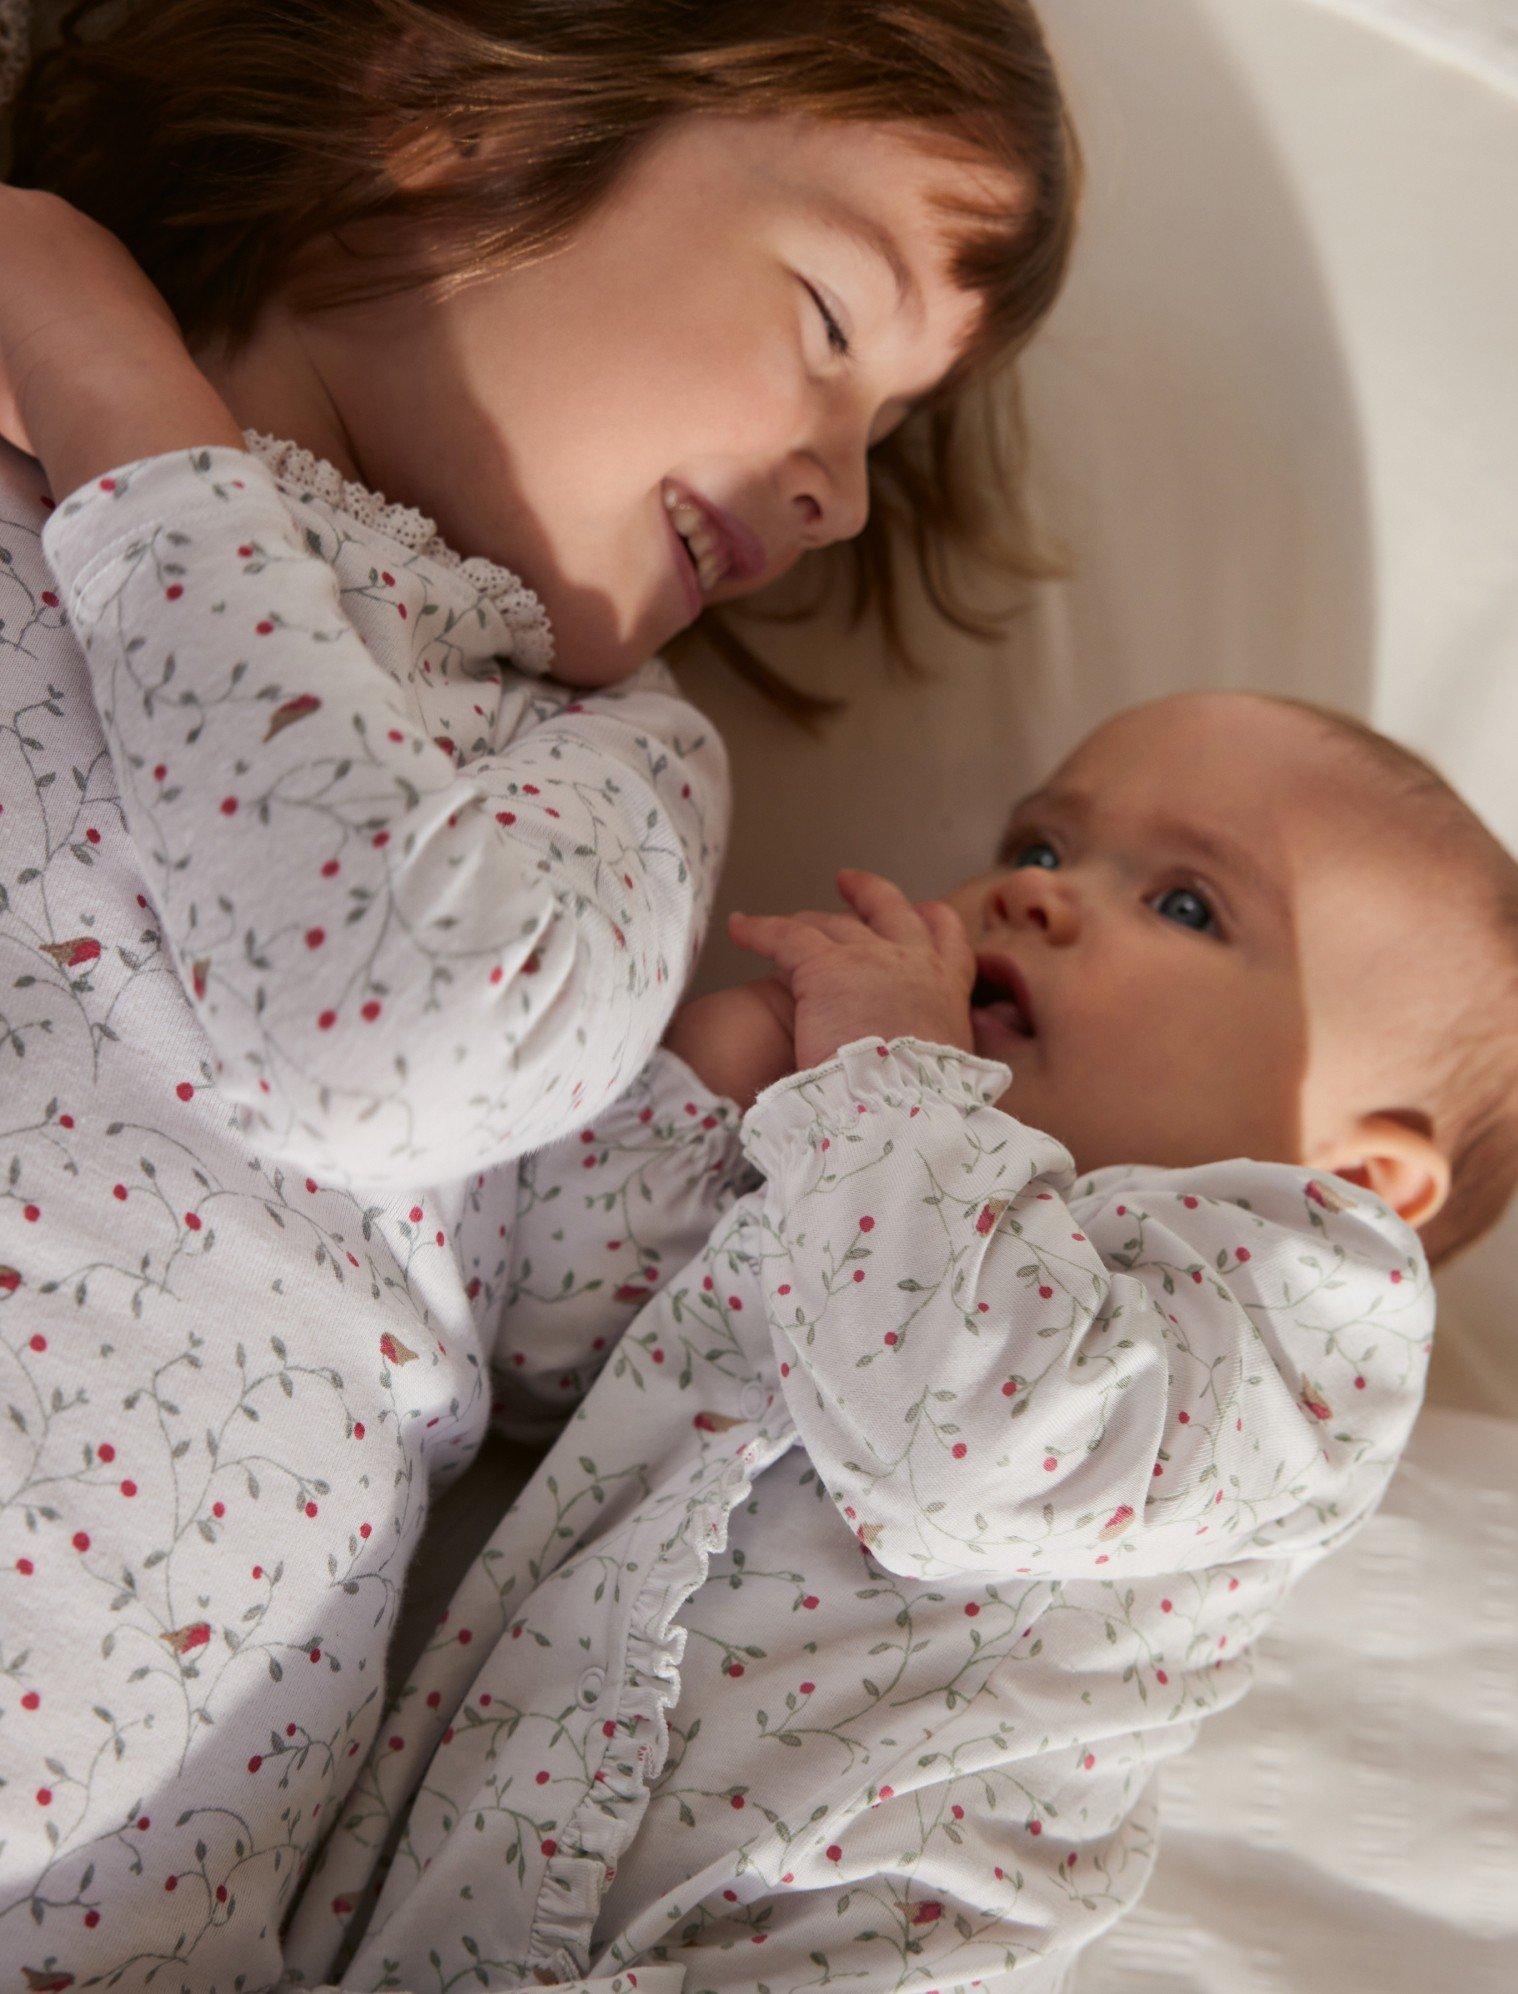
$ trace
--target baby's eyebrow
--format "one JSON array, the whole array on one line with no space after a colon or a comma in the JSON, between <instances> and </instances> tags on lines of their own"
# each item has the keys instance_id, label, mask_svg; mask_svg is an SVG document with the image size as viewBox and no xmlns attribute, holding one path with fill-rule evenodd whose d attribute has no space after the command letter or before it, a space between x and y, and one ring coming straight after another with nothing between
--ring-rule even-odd
<instances>
[{"instance_id":1,"label":"baby's eyebrow","mask_svg":"<svg viewBox=\"0 0 1518 1994\"><path fill-rule=\"evenodd\" d=\"M1280 880L1256 858L1249 848L1224 834L1182 820L1166 819L1154 821L1149 828L1155 839L1238 881L1285 922L1290 918L1289 900Z\"/></svg>"},{"instance_id":2,"label":"baby's eyebrow","mask_svg":"<svg viewBox=\"0 0 1518 1994\"><path fill-rule=\"evenodd\" d=\"M1060 815L1083 824L1091 813L1087 798L1075 792L1050 789L1041 789L1027 793L1014 804L997 851L998 862L1010 858L1019 840L1026 835L1026 826L1019 820L1043 812Z\"/></svg>"}]
</instances>

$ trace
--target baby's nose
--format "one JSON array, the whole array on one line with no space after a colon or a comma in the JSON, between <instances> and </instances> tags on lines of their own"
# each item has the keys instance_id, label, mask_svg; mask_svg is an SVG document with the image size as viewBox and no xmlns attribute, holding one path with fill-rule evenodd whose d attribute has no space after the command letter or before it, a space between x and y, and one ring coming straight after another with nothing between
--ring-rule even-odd
<instances>
[{"instance_id":1,"label":"baby's nose","mask_svg":"<svg viewBox=\"0 0 1518 1994\"><path fill-rule=\"evenodd\" d=\"M1079 929L1079 915L1074 893L1052 868L1022 866L995 883L987 897L988 925L1040 930L1052 943L1072 940Z\"/></svg>"}]
</instances>

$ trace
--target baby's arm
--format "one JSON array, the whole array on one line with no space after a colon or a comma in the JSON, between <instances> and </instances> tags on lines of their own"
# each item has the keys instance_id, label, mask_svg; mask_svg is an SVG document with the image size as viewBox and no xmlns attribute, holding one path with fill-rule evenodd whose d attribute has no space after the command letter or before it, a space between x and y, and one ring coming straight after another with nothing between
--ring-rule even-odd
<instances>
[{"instance_id":1,"label":"baby's arm","mask_svg":"<svg viewBox=\"0 0 1518 1994\"><path fill-rule=\"evenodd\" d=\"M1345 1534L1380 1495L1418 1408L1432 1318L1430 1288L1414 1235L1373 1198L1303 1170L1238 1162L1184 1171L1107 1172L1077 1188L1061 1146L992 1105L1008 1083L1006 1068L937 1045L863 1040L763 1097L745 1121L746 1150L768 1179L762 1196L777 1248L763 1268L772 1331L793 1416L826 1487L878 1561L910 1576L1124 1577L1212 1563L1240 1552L1291 1553Z\"/></svg>"},{"instance_id":2,"label":"baby's arm","mask_svg":"<svg viewBox=\"0 0 1518 1994\"><path fill-rule=\"evenodd\" d=\"M763 1089L796 1070L794 1035L794 1002L783 980L767 978L716 991L689 1001L674 1014L663 1041L716 1094L746 1110Z\"/></svg>"},{"instance_id":3,"label":"baby's arm","mask_svg":"<svg viewBox=\"0 0 1518 1994\"><path fill-rule=\"evenodd\" d=\"M826 1486L879 1560L902 1573L1119 1577L1219 1561L1246 1540L1261 1555L1329 1544L1378 1498L1417 1412L1433 1315L1427 1270L1414 1235L1377 1201L1301 1169L1237 1162L1184 1171L1106 1171L1077 1189L1067 1152L993 1105L1012 1082L1007 1069L950 1045L968 1001L970 967L944 910L913 910L890 882L845 874L844 887L860 914L738 921L736 931L792 977L798 1053L819 1063L764 1094L744 1122L745 1149L765 1177L764 1206L777 1246L763 1264L770 1317L792 1413ZM874 1015L890 1016L893 1041L858 1037Z\"/></svg>"}]
</instances>

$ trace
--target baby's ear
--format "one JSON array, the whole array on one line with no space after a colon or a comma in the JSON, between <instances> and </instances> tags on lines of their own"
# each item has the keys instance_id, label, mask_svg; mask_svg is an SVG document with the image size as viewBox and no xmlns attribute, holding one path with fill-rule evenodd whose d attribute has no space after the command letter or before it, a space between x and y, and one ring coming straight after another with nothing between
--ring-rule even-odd
<instances>
[{"instance_id":1,"label":"baby's ear","mask_svg":"<svg viewBox=\"0 0 1518 1994\"><path fill-rule=\"evenodd\" d=\"M1428 1223L1446 1203L1451 1183L1450 1162L1437 1142L1427 1117L1414 1112L1390 1111L1361 1117L1305 1161L1313 1168L1324 1169L1371 1191L1415 1229Z\"/></svg>"}]
</instances>

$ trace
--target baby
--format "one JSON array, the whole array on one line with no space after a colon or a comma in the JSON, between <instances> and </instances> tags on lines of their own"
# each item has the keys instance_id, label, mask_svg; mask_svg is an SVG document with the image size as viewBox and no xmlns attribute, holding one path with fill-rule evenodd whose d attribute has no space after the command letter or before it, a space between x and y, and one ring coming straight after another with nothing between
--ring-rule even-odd
<instances>
[{"instance_id":1,"label":"baby","mask_svg":"<svg viewBox=\"0 0 1518 1994\"><path fill-rule=\"evenodd\" d=\"M1293 1580L1376 1507L1418 1410L1434 1318L1428 1268L1497 1218L1518 1176L1518 867L1433 770L1358 724L1287 700L1200 694L1128 711L1095 732L1015 814L996 869L919 908L873 874L840 875L852 911L734 919L733 934L775 963L781 980L691 1003L629 1096L526 1168L503 1307L502 1417L528 1428L583 1393L568 1427L499 1526L388 1718L300 1914L352 1914L353 1984L474 1960L503 1973L635 1970L642 1989L799 1991L825 1977L888 1988L1053 1987L1070 1953L1139 1897L1156 1846L1152 1771L1248 1686L1244 1654ZM410 1802L390 1878L374 1893L374 1850ZM541 1949L530 1959L503 1942L530 1924ZM593 1906L589 1952L570 1936Z\"/></svg>"}]
</instances>

